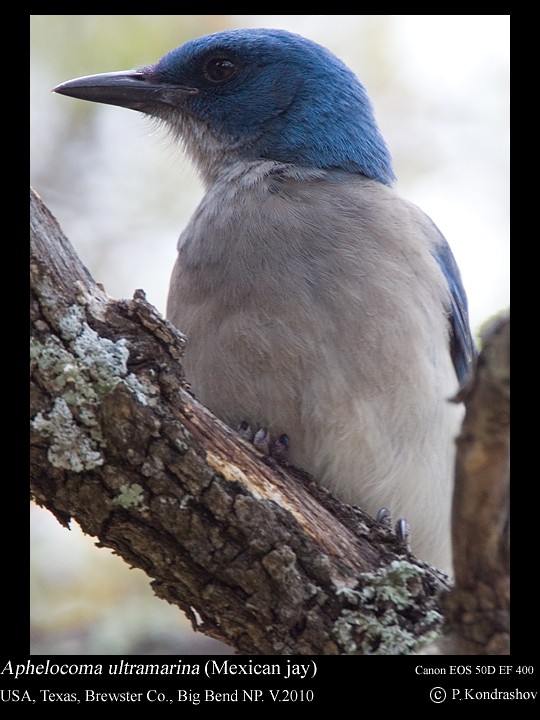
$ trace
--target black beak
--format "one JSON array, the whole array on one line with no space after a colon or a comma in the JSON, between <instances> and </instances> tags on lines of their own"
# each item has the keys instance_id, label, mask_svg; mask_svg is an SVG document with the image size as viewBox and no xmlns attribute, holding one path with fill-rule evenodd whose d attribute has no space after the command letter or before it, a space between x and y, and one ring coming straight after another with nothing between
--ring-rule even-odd
<instances>
[{"instance_id":1,"label":"black beak","mask_svg":"<svg viewBox=\"0 0 540 720\"><path fill-rule=\"evenodd\" d=\"M184 103L186 95L194 94L199 91L195 88L175 85L157 80L151 69L143 70L122 71L81 77L66 82L54 88L53 92L85 100L128 108L151 114L159 106L178 107Z\"/></svg>"}]
</instances>

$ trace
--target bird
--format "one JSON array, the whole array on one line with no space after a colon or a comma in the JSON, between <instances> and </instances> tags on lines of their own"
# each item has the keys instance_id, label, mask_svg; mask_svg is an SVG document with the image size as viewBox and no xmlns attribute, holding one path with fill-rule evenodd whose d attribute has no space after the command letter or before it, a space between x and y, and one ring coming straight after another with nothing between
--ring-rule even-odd
<instances>
[{"instance_id":1,"label":"bird","mask_svg":"<svg viewBox=\"0 0 540 720\"><path fill-rule=\"evenodd\" d=\"M433 220L397 192L391 154L379 128L368 92L352 70L330 50L303 36L279 28L231 29L192 39L165 54L157 63L128 71L98 74L70 80L54 88L55 93L135 110L165 126L193 161L204 185L204 195L180 236L167 302L167 318L187 336L184 371L196 397L225 423L268 440L268 447L286 449L288 462L305 470L334 495L374 516L383 508L409 521L413 552L422 560L451 573L451 507L456 439L463 415L463 405L452 400L471 372L476 352L469 324L467 295L451 248Z\"/></svg>"}]
</instances>

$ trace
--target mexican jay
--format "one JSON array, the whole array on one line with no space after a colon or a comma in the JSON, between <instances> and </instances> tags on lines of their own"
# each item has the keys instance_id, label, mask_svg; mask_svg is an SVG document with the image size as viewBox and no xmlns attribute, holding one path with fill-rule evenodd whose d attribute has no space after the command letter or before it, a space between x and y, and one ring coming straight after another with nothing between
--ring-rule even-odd
<instances>
[{"instance_id":1,"label":"mexican jay","mask_svg":"<svg viewBox=\"0 0 540 720\"><path fill-rule=\"evenodd\" d=\"M180 237L168 298L167 316L188 338L184 369L197 398L229 425L265 429L283 445L290 438L289 461L303 468L343 500L374 514L383 506L409 521L414 553L445 570L450 570L450 514L456 437L463 409L450 400L469 373L475 352L469 328L467 302L457 265L444 236L421 210L396 194L390 153L380 133L366 91L351 70L324 47L283 30L251 29L221 32L192 40L166 54L157 64L132 71L77 78L54 89L62 94L137 110L163 122L191 156L204 182L206 193Z\"/></svg>"}]
</instances>

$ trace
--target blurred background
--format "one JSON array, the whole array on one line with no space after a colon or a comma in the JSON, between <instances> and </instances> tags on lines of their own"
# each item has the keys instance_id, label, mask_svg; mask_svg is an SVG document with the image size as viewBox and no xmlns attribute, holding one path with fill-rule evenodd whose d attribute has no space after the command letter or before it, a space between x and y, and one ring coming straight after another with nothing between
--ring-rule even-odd
<instances>
[{"instance_id":1,"label":"blurred background","mask_svg":"<svg viewBox=\"0 0 540 720\"><path fill-rule=\"evenodd\" d=\"M150 302L163 313L177 239L203 192L192 166L164 132L133 111L75 100L50 93L55 85L81 75L128 69L156 62L166 51L202 34L238 27L274 27L298 32L329 48L352 68L369 91L380 127L393 155L399 193L419 206L434 220L453 248L469 298L472 328L476 333L487 319L509 305L509 15L35 15L31 17L31 183L49 207L92 275L114 298L131 297L137 288L144 289ZM74 525L69 533L47 512L31 506L31 654L214 654L232 651L193 631L179 610L154 597L143 571L130 569L107 549L100 549Z\"/></svg>"}]
</instances>

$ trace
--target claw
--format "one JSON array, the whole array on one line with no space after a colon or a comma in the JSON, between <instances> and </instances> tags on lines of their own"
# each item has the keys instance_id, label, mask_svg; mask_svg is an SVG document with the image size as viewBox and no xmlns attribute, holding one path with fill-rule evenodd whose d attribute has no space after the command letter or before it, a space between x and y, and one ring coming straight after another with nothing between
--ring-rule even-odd
<instances>
[{"instance_id":1,"label":"claw","mask_svg":"<svg viewBox=\"0 0 540 720\"><path fill-rule=\"evenodd\" d=\"M270 444L270 455L278 461L282 462L287 460L290 446L290 440L287 434L282 434L275 440Z\"/></svg>"},{"instance_id":2,"label":"claw","mask_svg":"<svg viewBox=\"0 0 540 720\"><path fill-rule=\"evenodd\" d=\"M251 442L253 438L253 432L248 422L244 420L239 423L237 427L237 431L242 438L247 441Z\"/></svg>"},{"instance_id":3,"label":"claw","mask_svg":"<svg viewBox=\"0 0 540 720\"><path fill-rule=\"evenodd\" d=\"M410 528L409 524L405 518L399 518L396 524L395 530L397 538L407 551L410 550Z\"/></svg>"},{"instance_id":4,"label":"claw","mask_svg":"<svg viewBox=\"0 0 540 720\"><path fill-rule=\"evenodd\" d=\"M409 524L405 518L401 517L397 521L394 528L395 534L400 543L406 551L410 551L410 528ZM384 526L387 530L392 531L392 516L390 512L387 508L382 507L378 512L376 516L377 522Z\"/></svg>"},{"instance_id":5,"label":"claw","mask_svg":"<svg viewBox=\"0 0 540 720\"><path fill-rule=\"evenodd\" d=\"M392 527L392 516L390 512L387 508L383 507L379 509L376 518L377 522L390 531Z\"/></svg>"},{"instance_id":6,"label":"claw","mask_svg":"<svg viewBox=\"0 0 540 720\"><path fill-rule=\"evenodd\" d=\"M263 427L258 430L255 435L253 439L253 444L261 451L268 455L270 454L270 449L271 439L270 434L267 429Z\"/></svg>"}]
</instances>

